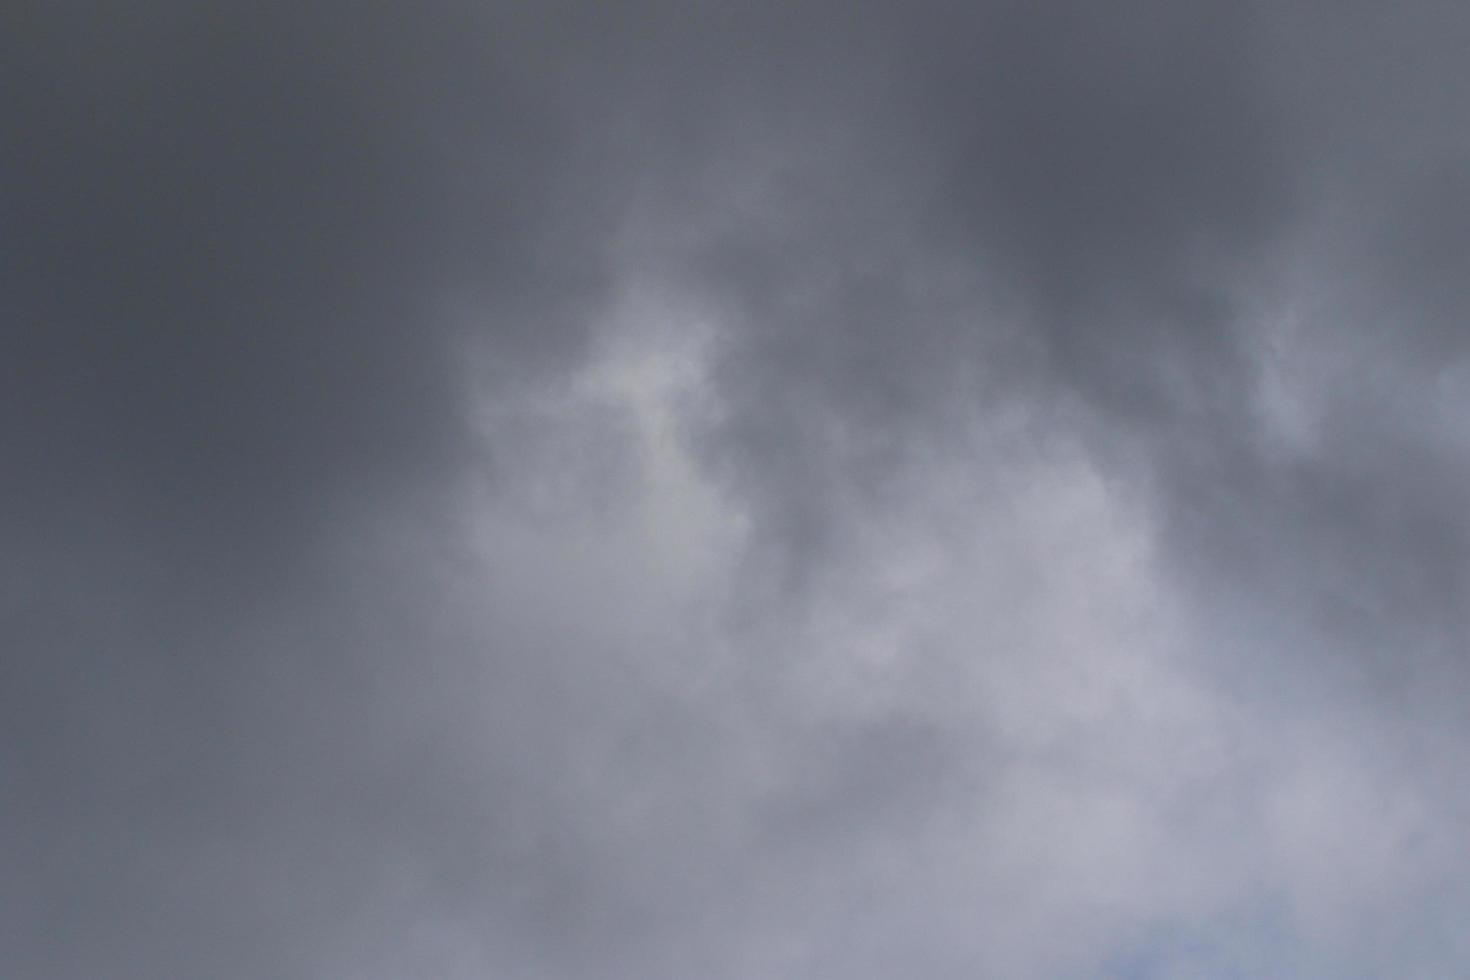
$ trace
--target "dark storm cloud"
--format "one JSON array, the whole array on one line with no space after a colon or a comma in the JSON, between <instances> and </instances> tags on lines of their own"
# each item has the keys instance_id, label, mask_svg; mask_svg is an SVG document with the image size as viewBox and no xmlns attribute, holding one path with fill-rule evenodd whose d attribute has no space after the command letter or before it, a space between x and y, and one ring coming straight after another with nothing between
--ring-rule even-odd
<instances>
[{"instance_id":1,"label":"dark storm cloud","mask_svg":"<svg viewBox=\"0 0 1470 980\"><path fill-rule=\"evenodd\" d=\"M0 973L18 977L1065 976L1123 962L1196 972L1287 962L1300 976L1454 971L1458 961L1424 895L1460 909L1467 898L1433 869L1468 866L1450 832L1468 802L1452 773L1466 742L1448 691L1462 690L1466 525L1457 507L1464 476L1465 188L1463 14L1435 4L1383 15L1362 4L1064 3L793 5L588 4L270 5L246 11L27 4L4 15L3 265L0 269L0 732L4 735Z\"/></svg>"},{"instance_id":2,"label":"dark storm cloud","mask_svg":"<svg viewBox=\"0 0 1470 980\"><path fill-rule=\"evenodd\" d=\"M500 335L516 335L517 305L581 287L575 258L555 267L538 254L551 246L543 215L558 138L525 93L497 79L482 20L445 6L410 20L383 9L265 8L246 16L157 5L129 14L81 5L13 13L7 87L16 141L6 170L6 443L17 510L43 507L58 519L83 520L103 501L172 561L240 566L246 576L310 528L334 493L389 483L454 453L453 393L445 382L443 291L472 286L493 292ZM570 339L547 316L524 341L560 346Z\"/></svg>"},{"instance_id":3,"label":"dark storm cloud","mask_svg":"<svg viewBox=\"0 0 1470 980\"><path fill-rule=\"evenodd\" d=\"M885 36L887 59L853 60L854 95L821 93L842 135L785 134L803 152L749 156L774 170L759 205L710 235L693 268L727 301L740 325L720 381L732 410L710 444L774 509L773 534L798 553L821 551L846 494L881 480L914 445L948 437L964 412L1019 401L1079 425L1103 460L1140 470L1162 496L1160 518L1182 564L1244 577L1265 574L1300 607L1285 614L1324 623L1338 653L1403 661L1405 644L1442 646L1457 634L1466 554L1452 501L1463 471L1462 451L1447 427L1464 310L1463 142L1442 121L1462 109L1467 83L1454 53L1467 28L1460 14L1428 4L1393 22L1367 8L1137 3L1122 9L1063 3L1039 10L1019 5L929 6L848 27ZM1311 448L1281 455L1263 390L1288 357L1294 392L1323 417ZM1302 321L1286 354L1274 335L1285 318ZM1312 382L1311 358L1335 364L1322 389ZM1439 394L1407 399L1403 391L1430 383Z\"/></svg>"},{"instance_id":4,"label":"dark storm cloud","mask_svg":"<svg viewBox=\"0 0 1470 980\"><path fill-rule=\"evenodd\" d=\"M1279 63L1271 70L1282 115L1290 124L1287 160L1295 170L1296 204L1272 254L1280 265L1267 302L1235 326L1252 366L1237 410L1212 430L1185 428L1190 449L1161 454L1161 476L1172 497L1170 521L1184 566L1205 569L1202 587L1224 594L1240 588L1269 616L1308 622L1319 638L1294 652L1320 670L1358 675L1358 696L1399 698L1430 676L1461 675L1467 529L1455 502L1467 462L1455 419L1462 405L1464 229L1463 139L1443 122L1461 110L1470 87L1457 54L1470 22L1451 8L1426 3L1390 20L1363 4L1325 14L1312 4L1282 8L1267 19Z\"/></svg>"},{"instance_id":5,"label":"dark storm cloud","mask_svg":"<svg viewBox=\"0 0 1470 980\"><path fill-rule=\"evenodd\" d=\"M1136 3L1122 9L1063 3L868 8L830 29L846 38L845 87L824 86L815 68L804 111L779 108L733 141L716 131L713 155L744 160L758 187L728 187L717 170L705 190L731 214L679 256L739 322L720 382L733 410L712 444L734 455L733 471L774 507L774 533L799 553L821 550L835 510L824 496L886 472L917 443L947 438L966 416L1018 400L1044 412L1099 414L1104 452L1119 452L1113 426L1167 440L1238 425L1253 385L1250 339L1239 335L1238 320L1250 314L1251 290L1268 286L1279 235L1290 219L1302 173L1269 79L1267 27L1249 5Z\"/></svg>"},{"instance_id":6,"label":"dark storm cloud","mask_svg":"<svg viewBox=\"0 0 1470 980\"><path fill-rule=\"evenodd\" d=\"M410 851L446 810L473 814L475 793L406 776L416 763L384 756L372 775L353 774L374 740L375 713L411 693L384 691L411 649L425 647L421 683L436 688L453 650L409 607L353 627L389 586L328 587L345 569L321 558L331 536L375 523L380 509L438 487L471 451L458 399L452 306L473 293L477 327L493 355L531 371L578 344L577 311L596 284L595 242L559 234L550 197L567 136L539 104L545 93L502 76L489 19L445 4L412 19L383 7L269 5L235 12L164 5L23 5L6 14L5 277L0 402L5 554L6 928L3 971L16 976L318 976L336 924L371 914L379 830L355 817L354 779L410 801L400 823Z\"/></svg>"}]
</instances>

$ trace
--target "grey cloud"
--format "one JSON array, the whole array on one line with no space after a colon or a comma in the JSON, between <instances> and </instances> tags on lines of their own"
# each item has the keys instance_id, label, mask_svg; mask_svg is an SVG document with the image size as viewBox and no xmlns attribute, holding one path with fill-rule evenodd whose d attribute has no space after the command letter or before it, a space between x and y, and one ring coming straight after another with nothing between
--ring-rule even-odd
<instances>
[{"instance_id":1,"label":"grey cloud","mask_svg":"<svg viewBox=\"0 0 1470 980\"><path fill-rule=\"evenodd\" d=\"M12 259L7 264L6 446L16 465L14 512L42 508L82 521L100 505L137 526L163 562L224 568L221 555L248 569L305 535L339 495L399 481L463 453L448 365L446 297L473 290L500 357L576 343L569 312L598 276L594 265L554 235L545 214L561 152L558 120L538 116L537 96L495 76L491 24L445 4L412 19L382 8L265 8L247 17L158 6L131 17L84 6L33 11L11 36L13 122L28 136L13 152L5 190Z\"/></svg>"},{"instance_id":2,"label":"grey cloud","mask_svg":"<svg viewBox=\"0 0 1470 980\"><path fill-rule=\"evenodd\" d=\"M0 973L38 977L758 976L1451 975L1465 964L1449 910L1462 910L1463 592L1463 196L1464 17L1449 8L1134 2L778 5L434 3L423 11L326 3L233 12L52 3L6 14L4 219L0 304L0 733Z\"/></svg>"}]
</instances>

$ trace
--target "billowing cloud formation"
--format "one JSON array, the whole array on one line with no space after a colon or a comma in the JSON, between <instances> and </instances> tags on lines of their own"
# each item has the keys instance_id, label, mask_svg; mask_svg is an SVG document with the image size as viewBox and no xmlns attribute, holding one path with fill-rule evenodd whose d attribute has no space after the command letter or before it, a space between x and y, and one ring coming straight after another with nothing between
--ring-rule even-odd
<instances>
[{"instance_id":1,"label":"billowing cloud formation","mask_svg":"<svg viewBox=\"0 0 1470 980\"><path fill-rule=\"evenodd\" d=\"M272 5L241 12L51 3L7 14L1 74L14 146L4 156L0 356L0 973L8 977L398 978L1448 976L1465 972L1466 850L1464 600L1470 530L1458 507L1470 460L1457 424L1470 400L1459 329L1468 312L1464 53L1470 18L1445 5L1166 3L690 5L647 3Z\"/></svg>"}]
</instances>

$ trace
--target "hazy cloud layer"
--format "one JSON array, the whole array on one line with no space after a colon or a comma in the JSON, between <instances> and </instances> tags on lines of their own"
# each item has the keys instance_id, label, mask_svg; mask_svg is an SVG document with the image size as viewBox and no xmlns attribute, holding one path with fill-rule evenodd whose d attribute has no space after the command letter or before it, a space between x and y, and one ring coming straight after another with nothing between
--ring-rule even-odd
<instances>
[{"instance_id":1,"label":"hazy cloud layer","mask_svg":"<svg viewBox=\"0 0 1470 980\"><path fill-rule=\"evenodd\" d=\"M0 973L9 978L458 978L1443 977L1470 964L1466 666L1470 372L1467 17L1452 4L1075 2L707 4L445 3L415 9L323 3L222 11L177 4L28 3L0 17L0 76L9 141L0 171Z\"/></svg>"}]
</instances>

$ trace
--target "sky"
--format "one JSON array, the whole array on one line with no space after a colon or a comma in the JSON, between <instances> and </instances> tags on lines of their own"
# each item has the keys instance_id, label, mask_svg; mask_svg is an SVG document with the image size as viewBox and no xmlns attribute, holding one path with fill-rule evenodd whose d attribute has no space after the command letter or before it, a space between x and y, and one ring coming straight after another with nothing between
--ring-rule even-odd
<instances>
[{"instance_id":1,"label":"sky","mask_svg":"<svg viewBox=\"0 0 1470 980\"><path fill-rule=\"evenodd\" d=\"M791 0L456 0L216 4L55 0L8 4L0 20L0 587L0 975L13 980L699 980L1429 978L1470 975L1470 517L1470 8L1453 2L1326 0Z\"/></svg>"}]
</instances>

